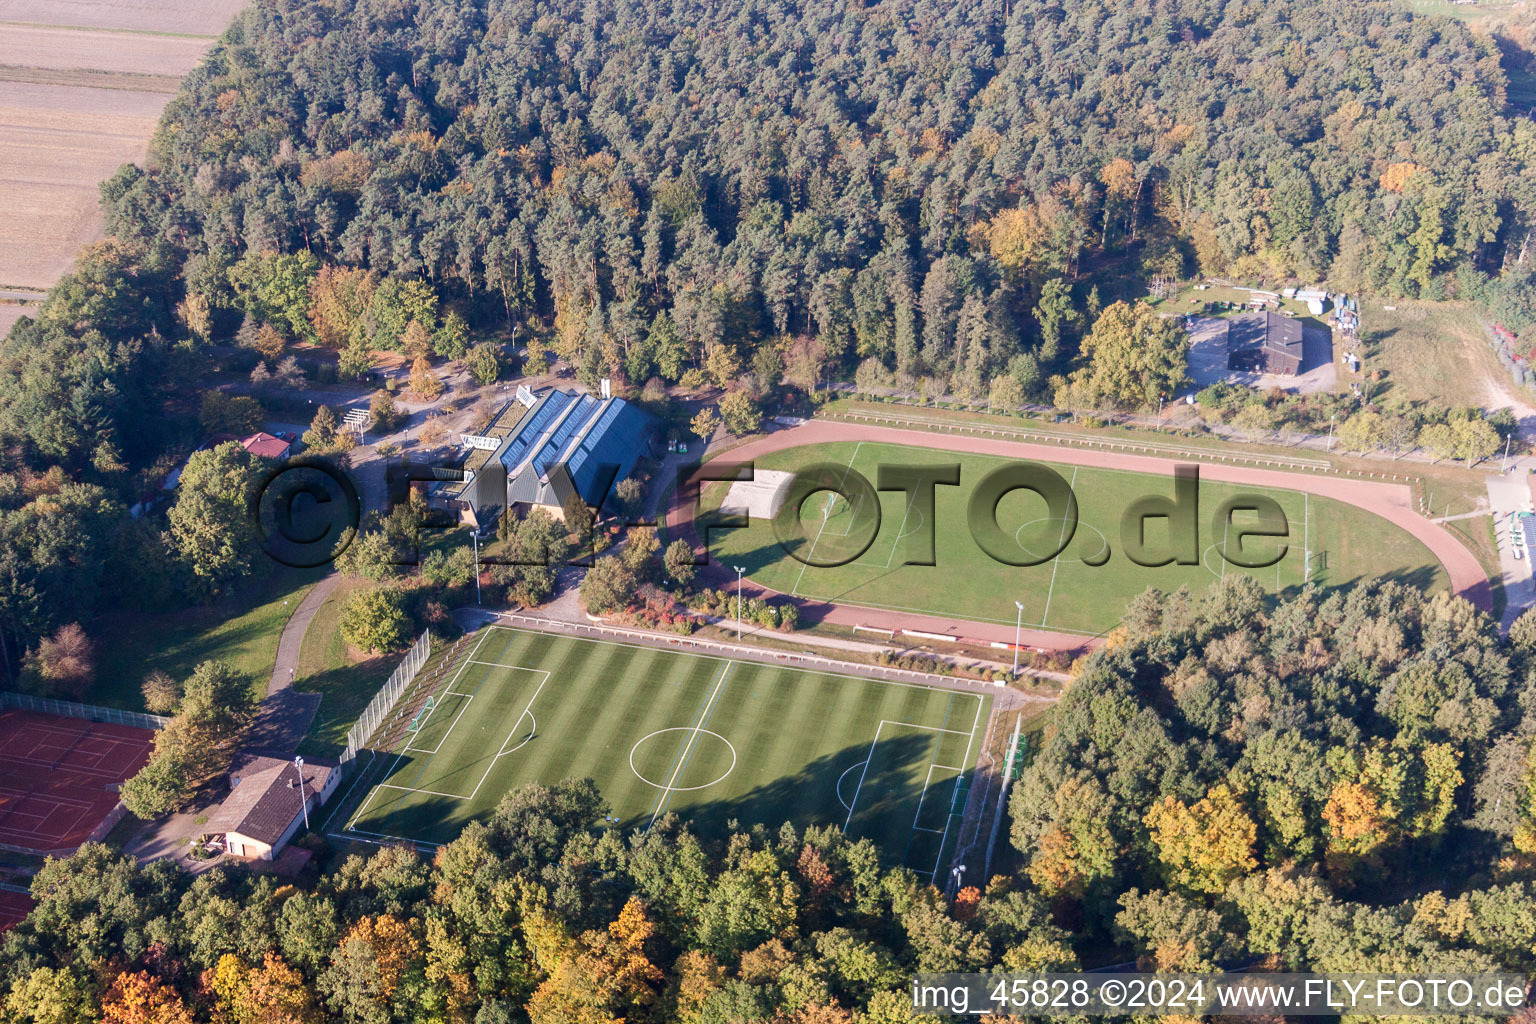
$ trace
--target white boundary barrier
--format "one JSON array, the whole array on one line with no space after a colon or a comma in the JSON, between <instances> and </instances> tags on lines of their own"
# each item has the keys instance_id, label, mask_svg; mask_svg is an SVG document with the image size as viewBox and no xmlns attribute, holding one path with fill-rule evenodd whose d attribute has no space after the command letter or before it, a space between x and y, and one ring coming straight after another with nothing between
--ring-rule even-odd
<instances>
[{"instance_id":1,"label":"white boundary barrier","mask_svg":"<svg viewBox=\"0 0 1536 1024\"><path fill-rule=\"evenodd\" d=\"M11 692L0 692L0 706L21 710L104 723L118 724L152 730L162 729L170 722L169 718L152 714L108 708Z\"/></svg>"},{"instance_id":2,"label":"white boundary barrier","mask_svg":"<svg viewBox=\"0 0 1536 1024\"><path fill-rule=\"evenodd\" d=\"M384 685L365 709L347 735L345 747L339 762L343 770L355 758L358 752L388 715L431 654L430 632L423 632Z\"/></svg>"},{"instance_id":3,"label":"white boundary barrier","mask_svg":"<svg viewBox=\"0 0 1536 1024\"><path fill-rule=\"evenodd\" d=\"M819 666L847 675L904 680L944 688L983 692L1007 686L1006 682L927 672L856 662L842 661L813 654L789 652L610 625L592 625L552 619L512 612L496 612L496 619L511 624L523 624L537 629L586 636L623 638L651 645L713 652L754 662L780 662L789 664ZM1024 700L1050 702L1052 698L1020 694Z\"/></svg>"}]
</instances>

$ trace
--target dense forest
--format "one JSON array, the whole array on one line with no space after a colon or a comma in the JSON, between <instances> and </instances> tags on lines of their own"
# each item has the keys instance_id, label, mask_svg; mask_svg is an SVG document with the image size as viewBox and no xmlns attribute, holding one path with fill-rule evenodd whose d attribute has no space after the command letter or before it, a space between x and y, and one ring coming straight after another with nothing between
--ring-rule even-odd
<instances>
[{"instance_id":1,"label":"dense forest","mask_svg":"<svg viewBox=\"0 0 1536 1024\"><path fill-rule=\"evenodd\" d=\"M100 845L46 865L32 885L40 906L0 944L0 1003L15 1024L250 1022L629 1024L915 1024L906 981L914 971L1075 969L1136 961L1145 969L1197 971L1257 963L1282 971L1529 971L1536 960L1536 686L1536 615L1523 617L1507 642L1466 602L1382 582L1323 598L1310 591L1269 610L1248 577L1232 575L1203 595L1145 593L1111 644L1081 665L1011 803L1017 866L950 901L906 869L881 866L876 848L832 828L763 830L697 838L672 817L643 835L606 827L602 795L578 779L509 793L493 816L427 858L403 846L344 856L311 839L329 870L290 883L220 867L195 878L162 861L142 867Z\"/></svg>"},{"instance_id":2,"label":"dense forest","mask_svg":"<svg viewBox=\"0 0 1536 1024\"><path fill-rule=\"evenodd\" d=\"M812 381L869 359L902 378L933 374L963 392L1008 369L1035 393L1070 357L1084 317L1151 277L1206 273L1275 280L1328 278L1336 287L1441 298L1460 288L1528 325L1536 209L1536 124L1507 110L1498 47L1449 20L1415 18L1391 4L1305 0L1261 5L1242 2L850 4L257 2L167 110L148 171L127 166L104 190L111 232L172 279L164 308L180 303L182 331L226 337L241 314L344 351L399 347L413 320L431 334L450 310L482 329L510 327L538 361L547 349L589 374L676 381L711 364L772 387L789 364Z\"/></svg>"}]
</instances>

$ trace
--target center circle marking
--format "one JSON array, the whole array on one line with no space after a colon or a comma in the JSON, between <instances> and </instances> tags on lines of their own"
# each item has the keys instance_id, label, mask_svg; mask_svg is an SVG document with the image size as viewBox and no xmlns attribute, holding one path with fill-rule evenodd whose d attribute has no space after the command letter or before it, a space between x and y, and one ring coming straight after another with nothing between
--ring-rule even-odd
<instances>
[{"instance_id":1,"label":"center circle marking","mask_svg":"<svg viewBox=\"0 0 1536 1024\"><path fill-rule=\"evenodd\" d=\"M710 730L696 727L671 727L657 730L642 737L632 746L629 756L629 762L632 772L644 783L665 792L685 792L705 789L724 781L734 770L737 760L737 753L733 745L723 736ZM724 743L731 753L731 764L719 777L704 784L692 786L669 786L646 777L634 764L635 752L643 744L657 736L673 732L688 732L711 736Z\"/></svg>"}]
</instances>

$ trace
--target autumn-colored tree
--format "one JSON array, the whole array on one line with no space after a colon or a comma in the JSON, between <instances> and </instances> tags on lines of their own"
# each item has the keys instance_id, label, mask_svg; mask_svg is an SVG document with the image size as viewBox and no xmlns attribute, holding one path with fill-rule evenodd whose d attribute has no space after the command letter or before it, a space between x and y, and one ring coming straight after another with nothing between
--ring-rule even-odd
<instances>
[{"instance_id":1,"label":"autumn-colored tree","mask_svg":"<svg viewBox=\"0 0 1536 1024\"><path fill-rule=\"evenodd\" d=\"M705 440L709 439L720 425L720 416L712 407L705 407L694 416L690 424L690 430L698 437Z\"/></svg>"},{"instance_id":2,"label":"autumn-colored tree","mask_svg":"<svg viewBox=\"0 0 1536 1024\"><path fill-rule=\"evenodd\" d=\"M782 376L783 382L809 394L815 392L821 384L828 357L825 344L820 338L812 336L800 336L790 345L785 360L785 366Z\"/></svg>"},{"instance_id":3,"label":"autumn-colored tree","mask_svg":"<svg viewBox=\"0 0 1536 1024\"><path fill-rule=\"evenodd\" d=\"M444 392L444 384L432 371L428 360L424 354L416 358L412 365L409 381L410 390L424 401L435 401Z\"/></svg>"},{"instance_id":4,"label":"autumn-colored tree","mask_svg":"<svg viewBox=\"0 0 1536 1024\"><path fill-rule=\"evenodd\" d=\"M729 345L721 344L713 347L706 357L705 364L706 371L719 387L726 388L734 385L741 372L741 360L735 349Z\"/></svg>"},{"instance_id":5,"label":"autumn-colored tree","mask_svg":"<svg viewBox=\"0 0 1536 1024\"><path fill-rule=\"evenodd\" d=\"M1496 430L1488 421L1480 417L1473 417L1456 421L1452 425L1452 434L1456 456L1464 460L1469 468L1477 462L1492 455L1499 450L1501 440Z\"/></svg>"},{"instance_id":6,"label":"autumn-colored tree","mask_svg":"<svg viewBox=\"0 0 1536 1024\"><path fill-rule=\"evenodd\" d=\"M1389 165L1379 180L1379 185L1385 190L1396 193L1402 193L1411 178L1425 170L1424 168L1414 162L1397 162Z\"/></svg>"},{"instance_id":7,"label":"autumn-colored tree","mask_svg":"<svg viewBox=\"0 0 1536 1024\"><path fill-rule=\"evenodd\" d=\"M344 349L349 343L362 338L364 318L372 301L378 278L373 271L335 266L323 266L310 283L308 317L321 344L333 349Z\"/></svg>"},{"instance_id":8,"label":"autumn-colored tree","mask_svg":"<svg viewBox=\"0 0 1536 1024\"><path fill-rule=\"evenodd\" d=\"M102 1024L195 1024L195 1018L176 991L146 971L124 972L116 977L102 1001Z\"/></svg>"},{"instance_id":9,"label":"autumn-colored tree","mask_svg":"<svg viewBox=\"0 0 1536 1024\"><path fill-rule=\"evenodd\" d=\"M1340 446L1345 449L1369 452L1380 446L1385 441L1385 425L1382 417L1377 413L1366 410L1353 415L1338 426L1338 437Z\"/></svg>"},{"instance_id":10,"label":"autumn-colored tree","mask_svg":"<svg viewBox=\"0 0 1536 1024\"><path fill-rule=\"evenodd\" d=\"M1428 450L1437 459L1456 457L1457 451L1456 437L1451 425L1443 423L1433 423L1424 426L1419 433L1417 441L1418 445Z\"/></svg>"},{"instance_id":11,"label":"autumn-colored tree","mask_svg":"<svg viewBox=\"0 0 1536 1024\"><path fill-rule=\"evenodd\" d=\"M186 297L176 308L176 315L193 337L202 342L211 341L213 324L211 304L205 295L194 292L189 292Z\"/></svg>"},{"instance_id":12,"label":"autumn-colored tree","mask_svg":"<svg viewBox=\"0 0 1536 1024\"><path fill-rule=\"evenodd\" d=\"M678 957L673 967L674 980L668 991L665 1019L688 1020L714 993L722 988L726 979L725 971L709 953L691 949Z\"/></svg>"},{"instance_id":13,"label":"autumn-colored tree","mask_svg":"<svg viewBox=\"0 0 1536 1024\"><path fill-rule=\"evenodd\" d=\"M406 973L420 956L420 947L412 933L409 923L393 915L385 914L374 917L366 915L350 928L340 943L341 948L352 947L360 951L366 949L368 955L376 967L380 994L385 1000L393 995Z\"/></svg>"},{"instance_id":14,"label":"autumn-colored tree","mask_svg":"<svg viewBox=\"0 0 1536 1024\"><path fill-rule=\"evenodd\" d=\"M975 918L982 895L980 889L974 886L968 886L959 890L955 897L952 911L957 920L969 921Z\"/></svg>"},{"instance_id":15,"label":"autumn-colored tree","mask_svg":"<svg viewBox=\"0 0 1536 1024\"><path fill-rule=\"evenodd\" d=\"M692 546L685 540L679 538L668 545L664 555L664 566L667 576L684 588L691 583L696 574L695 556Z\"/></svg>"},{"instance_id":16,"label":"autumn-colored tree","mask_svg":"<svg viewBox=\"0 0 1536 1024\"><path fill-rule=\"evenodd\" d=\"M762 420L762 412L758 405L745 391L738 390L729 392L720 399L718 406L722 423L727 431L739 437L754 433L761 428Z\"/></svg>"},{"instance_id":17,"label":"autumn-colored tree","mask_svg":"<svg viewBox=\"0 0 1536 1024\"><path fill-rule=\"evenodd\" d=\"M1001 210L986 228L987 243L992 256L1016 279L1024 275L1043 250L1047 239L1048 230L1034 205Z\"/></svg>"},{"instance_id":18,"label":"autumn-colored tree","mask_svg":"<svg viewBox=\"0 0 1536 1024\"><path fill-rule=\"evenodd\" d=\"M224 954L204 979L205 986L214 992L222 1019L232 1024L322 1024L324 1017L310 986L302 974L269 951L260 968L252 968L234 954Z\"/></svg>"},{"instance_id":19,"label":"autumn-colored tree","mask_svg":"<svg viewBox=\"0 0 1536 1024\"><path fill-rule=\"evenodd\" d=\"M1103 205L1103 224L1101 234L1101 245L1107 245L1112 216L1118 211L1128 220L1132 220L1131 234L1134 238L1134 203L1141 186L1134 164L1122 157L1116 157L1105 164L1098 175L1105 188L1105 197Z\"/></svg>"},{"instance_id":20,"label":"autumn-colored tree","mask_svg":"<svg viewBox=\"0 0 1536 1024\"><path fill-rule=\"evenodd\" d=\"M418 360L424 359L432 350L432 334L418 321L412 320L406 329L402 338L401 346L405 356Z\"/></svg>"},{"instance_id":21,"label":"autumn-colored tree","mask_svg":"<svg viewBox=\"0 0 1536 1024\"><path fill-rule=\"evenodd\" d=\"M147 674L141 684L141 690L147 710L155 714L171 714L180 702L182 691L181 683L163 671L156 669Z\"/></svg>"},{"instance_id":22,"label":"autumn-colored tree","mask_svg":"<svg viewBox=\"0 0 1536 1024\"><path fill-rule=\"evenodd\" d=\"M531 1024L623 1024L628 1015L656 1003L663 972L651 962L647 948L656 930L639 898L631 897L606 931L588 931L579 938L574 956L565 955L535 992L526 1007Z\"/></svg>"},{"instance_id":23,"label":"autumn-colored tree","mask_svg":"<svg viewBox=\"0 0 1536 1024\"><path fill-rule=\"evenodd\" d=\"M1327 852L1330 869L1346 872L1363 863L1374 863L1384 848L1403 839L1433 837L1442 833L1454 808L1455 792L1463 780L1456 751L1447 744L1428 743L1416 751L1379 742L1362 750L1336 748L1329 752L1328 762L1337 780L1321 815L1328 826Z\"/></svg>"},{"instance_id":24,"label":"autumn-colored tree","mask_svg":"<svg viewBox=\"0 0 1536 1024\"><path fill-rule=\"evenodd\" d=\"M655 527L635 526L628 529L628 540L623 555L624 564L633 572L640 574L646 571L660 547Z\"/></svg>"},{"instance_id":25,"label":"autumn-colored tree","mask_svg":"<svg viewBox=\"0 0 1536 1024\"><path fill-rule=\"evenodd\" d=\"M29 664L50 688L75 697L84 695L94 678L96 648L79 623L69 623L59 627L52 635L41 640Z\"/></svg>"},{"instance_id":26,"label":"autumn-colored tree","mask_svg":"<svg viewBox=\"0 0 1536 1024\"><path fill-rule=\"evenodd\" d=\"M988 408L1012 412L1022 407L1025 397L1023 389L1017 378L1011 375L1005 374L993 378L988 393Z\"/></svg>"},{"instance_id":27,"label":"autumn-colored tree","mask_svg":"<svg viewBox=\"0 0 1536 1024\"><path fill-rule=\"evenodd\" d=\"M1343 867L1355 858L1372 853L1390 837L1392 822L1379 794L1367 782L1340 782L1333 787L1322 815L1329 828L1328 850L1331 862L1335 867Z\"/></svg>"},{"instance_id":28,"label":"autumn-colored tree","mask_svg":"<svg viewBox=\"0 0 1536 1024\"><path fill-rule=\"evenodd\" d=\"M435 414L430 414L426 418L418 434L418 440L425 446L434 446L441 443L447 436L448 430L441 417Z\"/></svg>"},{"instance_id":29,"label":"autumn-colored tree","mask_svg":"<svg viewBox=\"0 0 1536 1024\"><path fill-rule=\"evenodd\" d=\"M1247 874L1258 865L1253 853L1258 831L1240 799L1225 783L1212 787L1204 797L1189 807L1171 795L1154 805L1144 818L1165 873L1172 884L1200 892L1221 893L1232 880Z\"/></svg>"},{"instance_id":30,"label":"autumn-colored tree","mask_svg":"<svg viewBox=\"0 0 1536 1024\"><path fill-rule=\"evenodd\" d=\"M1118 845L1107 823L1107 796L1097 780L1072 779L1060 786L1055 795L1053 820L1035 845L1028 869L1030 877L1046 896L1081 897L1089 885L1114 873L1119 857Z\"/></svg>"},{"instance_id":31,"label":"autumn-colored tree","mask_svg":"<svg viewBox=\"0 0 1536 1024\"><path fill-rule=\"evenodd\" d=\"M1174 394L1186 381L1188 337L1175 320L1160 318L1151 307L1143 303L1116 302L1104 310L1083 342L1083 351L1090 363L1073 374L1072 380L1085 386L1098 402L1122 406L1151 408L1156 406L1160 397Z\"/></svg>"}]
</instances>

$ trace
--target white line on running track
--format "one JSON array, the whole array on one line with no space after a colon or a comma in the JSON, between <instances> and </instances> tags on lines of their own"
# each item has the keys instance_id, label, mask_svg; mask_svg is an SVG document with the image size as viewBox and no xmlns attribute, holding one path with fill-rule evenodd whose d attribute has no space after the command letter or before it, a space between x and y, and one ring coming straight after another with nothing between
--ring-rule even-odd
<instances>
[{"instance_id":1,"label":"white line on running track","mask_svg":"<svg viewBox=\"0 0 1536 1024\"><path fill-rule=\"evenodd\" d=\"M1044 627L1048 619L1049 609L1053 594L1056 575L1063 552L1059 551L1052 564L1053 565L1047 597L1041 619L1041 626ZM1059 547L1064 541L1069 520L1064 517L1063 527L1058 542ZM1079 467L1074 467L1071 479L1069 483L1069 494L1072 493Z\"/></svg>"},{"instance_id":2,"label":"white line on running track","mask_svg":"<svg viewBox=\"0 0 1536 1024\"><path fill-rule=\"evenodd\" d=\"M826 528L827 518L824 514L821 526L802 564L802 568L790 596L796 596L801 581L810 559L814 554L815 548ZM857 443L856 447L839 485L840 488L846 485L846 481L862 445L862 441Z\"/></svg>"}]
</instances>

